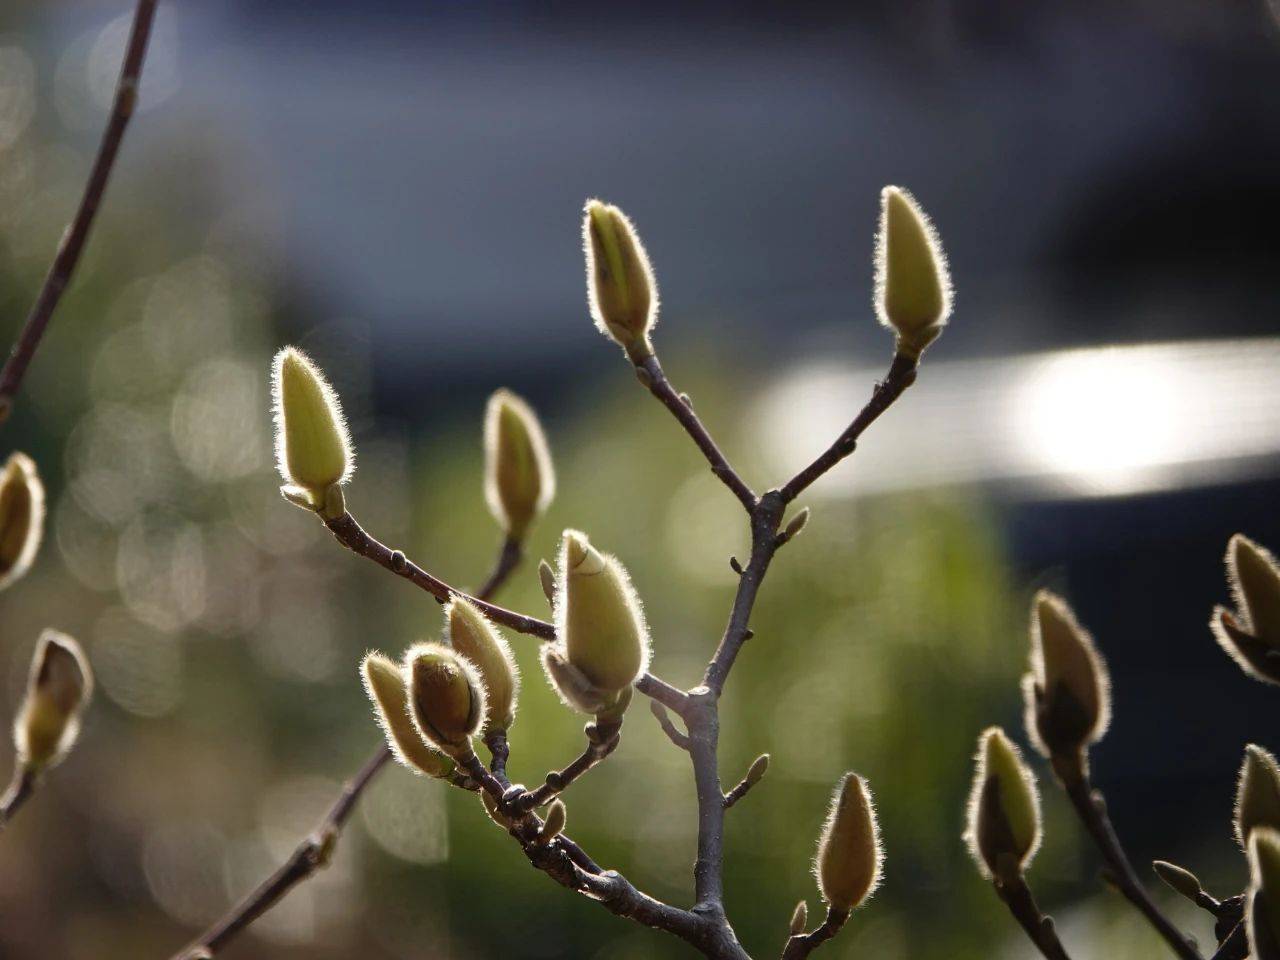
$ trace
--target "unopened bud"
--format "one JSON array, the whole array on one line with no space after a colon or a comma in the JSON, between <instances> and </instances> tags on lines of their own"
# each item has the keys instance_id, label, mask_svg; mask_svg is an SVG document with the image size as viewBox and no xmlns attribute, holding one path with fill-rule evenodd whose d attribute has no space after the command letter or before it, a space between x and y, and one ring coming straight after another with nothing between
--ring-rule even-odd
<instances>
[{"instance_id":1,"label":"unopened bud","mask_svg":"<svg viewBox=\"0 0 1280 960\"><path fill-rule=\"evenodd\" d=\"M658 297L656 284L648 257L630 221L619 208L592 199L586 204L583 226L584 249L586 254L588 294L591 313L598 329L621 346L633 363L639 363L653 354L649 336L657 318Z\"/></svg>"},{"instance_id":2,"label":"unopened bud","mask_svg":"<svg viewBox=\"0 0 1280 960\"><path fill-rule=\"evenodd\" d=\"M1265 682L1280 684L1280 568L1269 551L1240 534L1236 534L1229 542L1226 558L1228 578L1236 605L1234 613L1222 607L1215 608L1210 622L1211 630L1220 645L1248 675Z\"/></svg>"},{"instance_id":3,"label":"unopened bud","mask_svg":"<svg viewBox=\"0 0 1280 960\"><path fill-rule=\"evenodd\" d=\"M1280 830L1280 768L1274 755L1258 745L1250 744L1246 749L1239 776L1234 818L1236 837L1241 846L1247 848L1250 834L1257 828L1264 827Z\"/></svg>"},{"instance_id":4,"label":"unopened bud","mask_svg":"<svg viewBox=\"0 0 1280 960\"><path fill-rule=\"evenodd\" d=\"M799 511L788 523L784 529L783 534L784 541L789 541L800 533L806 526L810 517L810 508L806 506Z\"/></svg>"},{"instance_id":5,"label":"unopened bud","mask_svg":"<svg viewBox=\"0 0 1280 960\"><path fill-rule=\"evenodd\" d=\"M414 725L409 713L407 688L402 668L381 653L369 652L361 663L361 673L366 692L373 706L376 719L383 730L389 747L396 760L413 771L437 778L448 778L457 767L452 759L428 746Z\"/></svg>"},{"instance_id":6,"label":"unopened bud","mask_svg":"<svg viewBox=\"0 0 1280 960\"><path fill-rule=\"evenodd\" d=\"M557 798L551 804L547 812L544 823L538 835L538 842L544 844L549 842L562 833L566 825L567 813L564 803Z\"/></svg>"},{"instance_id":7,"label":"unopened bud","mask_svg":"<svg viewBox=\"0 0 1280 960\"><path fill-rule=\"evenodd\" d=\"M508 729L514 720L519 689L519 674L508 643L498 631L470 601L461 597L455 597L445 606L445 642L474 665L478 671L486 691L487 714L484 731Z\"/></svg>"},{"instance_id":8,"label":"unopened bud","mask_svg":"<svg viewBox=\"0 0 1280 960\"><path fill-rule=\"evenodd\" d=\"M744 779L744 783L750 786L757 784L764 776L768 769L770 761L770 755L766 753L759 756L752 763Z\"/></svg>"},{"instance_id":9,"label":"unopened bud","mask_svg":"<svg viewBox=\"0 0 1280 960\"><path fill-rule=\"evenodd\" d=\"M480 790L479 793L482 804L487 814L494 823L506 830L511 830L513 822L507 815L503 813L497 800L484 790Z\"/></svg>"},{"instance_id":10,"label":"unopened bud","mask_svg":"<svg viewBox=\"0 0 1280 960\"><path fill-rule=\"evenodd\" d=\"M538 572L541 588L548 602L554 604L555 600L556 586L556 580L554 572L550 564L544 559L539 562Z\"/></svg>"},{"instance_id":11,"label":"unopened bud","mask_svg":"<svg viewBox=\"0 0 1280 960\"><path fill-rule=\"evenodd\" d=\"M968 805L968 822L965 838L973 858L983 876L1002 884L1012 881L1024 871L1037 851L1041 837L1039 801L1033 776L1023 761L1017 748L998 727L991 727L981 735L975 762L975 775Z\"/></svg>"},{"instance_id":12,"label":"unopened bud","mask_svg":"<svg viewBox=\"0 0 1280 960\"><path fill-rule=\"evenodd\" d=\"M1249 937L1250 955L1255 960L1280 960L1280 834L1268 827L1253 832L1248 848L1251 880L1246 915L1246 926Z\"/></svg>"},{"instance_id":13,"label":"unopened bud","mask_svg":"<svg viewBox=\"0 0 1280 960\"><path fill-rule=\"evenodd\" d=\"M1034 599L1031 621L1031 671L1023 680L1027 732L1034 746L1045 756L1083 763L1083 752L1104 735L1110 718L1110 686L1107 668L1090 635L1079 623L1066 602L1048 591L1040 591Z\"/></svg>"},{"instance_id":14,"label":"unopened bud","mask_svg":"<svg viewBox=\"0 0 1280 960\"><path fill-rule=\"evenodd\" d=\"M295 502L300 497L331 519L326 509L337 502L326 496L330 487L346 482L352 473L354 461L350 439L337 396L320 371L306 355L294 347L286 347L277 354L273 363L272 393L275 416L277 467L287 486L285 495Z\"/></svg>"},{"instance_id":15,"label":"unopened bud","mask_svg":"<svg viewBox=\"0 0 1280 960\"><path fill-rule=\"evenodd\" d=\"M548 643L542 647L542 663L549 682L564 704L572 709L588 714L598 714L608 709L614 702L616 695L598 688L579 670L568 661L557 645Z\"/></svg>"},{"instance_id":16,"label":"unopened bud","mask_svg":"<svg viewBox=\"0 0 1280 960\"><path fill-rule=\"evenodd\" d=\"M1201 883L1193 873L1180 866L1166 861L1157 860L1152 863L1153 870L1163 882L1187 899L1196 903L1203 892Z\"/></svg>"},{"instance_id":17,"label":"unopened bud","mask_svg":"<svg viewBox=\"0 0 1280 960\"><path fill-rule=\"evenodd\" d=\"M857 908L873 893L881 877L882 855L877 824L869 791L864 780L855 774L847 772L836 790L820 838L814 869L822 897L831 908L847 911Z\"/></svg>"},{"instance_id":18,"label":"unopened bud","mask_svg":"<svg viewBox=\"0 0 1280 960\"><path fill-rule=\"evenodd\" d=\"M797 936L803 933L807 925L808 915L807 904L803 899L797 903L792 915L789 926L789 932L790 936Z\"/></svg>"},{"instance_id":19,"label":"unopened bud","mask_svg":"<svg viewBox=\"0 0 1280 960\"><path fill-rule=\"evenodd\" d=\"M80 646L72 637L47 628L39 638L31 665L25 697L19 709L14 727L14 740L19 762L26 770L37 771L51 767L62 761L75 744L80 728L80 719L92 693L92 672Z\"/></svg>"},{"instance_id":20,"label":"unopened bud","mask_svg":"<svg viewBox=\"0 0 1280 960\"><path fill-rule=\"evenodd\" d=\"M472 751L470 739L479 729L485 717L485 689L478 672L471 662L448 647L431 643L416 645L407 652L404 667L409 686L410 714L420 735L440 750L457 759L465 759Z\"/></svg>"},{"instance_id":21,"label":"unopened bud","mask_svg":"<svg viewBox=\"0 0 1280 960\"><path fill-rule=\"evenodd\" d=\"M486 458L485 481L486 499L491 513L509 537L518 541L523 539L533 521L544 511L554 495L555 476L545 436L536 415L526 402L508 390L498 390L490 397L486 412L484 434Z\"/></svg>"},{"instance_id":22,"label":"unopened bud","mask_svg":"<svg viewBox=\"0 0 1280 960\"><path fill-rule=\"evenodd\" d=\"M875 270L875 308L881 323L895 331L898 353L914 359L941 333L951 311L952 291L946 260L936 230L910 193L898 187L889 186L882 189L879 227L876 239Z\"/></svg>"},{"instance_id":23,"label":"unopened bud","mask_svg":"<svg viewBox=\"0 0 1280 960\"><path fill-rule=\"evenodd\" d=\"M7 588L28 572L38 552L42 539L45 516L45 494L34 461L24 453L14 452L8 459L0 475L0 590Z\"/></svg>"}]
</instances>

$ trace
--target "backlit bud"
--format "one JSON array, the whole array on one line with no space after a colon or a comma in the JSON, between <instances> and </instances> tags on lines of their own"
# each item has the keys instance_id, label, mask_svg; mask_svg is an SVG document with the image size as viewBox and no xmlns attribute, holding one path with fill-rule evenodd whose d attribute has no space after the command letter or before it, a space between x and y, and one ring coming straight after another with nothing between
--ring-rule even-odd
<instances>
[{"instance_id":1,"label":"backlit bud","mask_svg":"<svg viewBox=\"0 0 1280 960\"><path fill-rule=\"evenodd\" d=\"M541 587L548 603L554 604L556 591L556 581L554 572L550 564L545 559L540 561L538 569L538 573Z\"/></svg>"},{"instance_id":2,"label":"backlit bud","mask_svg":"<svg viewBox=\"0 0 1280 960\"><path fill-rule=\"evenodd\" d=\"M8 459L0 475L0 590L7 588L28 572L36 556L42 539L45 514L45 501L44 490L34 463L27 455L15 451Z\"/></svg>"},{"instance_id":3,"label":"backlit bud","mask_svg":"<svg viewBox=\"0 0 1280 960\"><path fill-rule=\"evenodd\" d=\"M945 257L935 229L910 193L898 187L887 186L881 192L881 208L875 255L875 308L881 323L895 331L898 353L915 359L941 332L951 311L952 291Z\"/></svg>"},{"instance_id":4,"label":"backlit bud","mask_svg":"<svg viewBox=\"0 0 1280 960\"><path fill-rule=\"evenodd\" d=\"M1039 591L1033 603L1031 622L1031 671L1023 680L1027 732L1034 746L1046 757L1056 757L1071 763L1083 762L1083 752L1105 734L1110 716L1110 691L1108 671L1088 632L1079 624L1069 606L1060 598L1047 591Z\"/></svg>"},{"instance_id":5,"label":"backlit bud","mask_svg":"<svg viewBox=\"0 0 1280 960\"><path fill-rule=\"evenodd\" d=\"M797 903L792 915L789 926L789 932L791 936L796 936L803 933L807 924L808 917L807 904L802 900Z\"/></svg>"},{"instance_id":6,"label":"backlit bud","mask_svg":"<svg viewBox=\"0 0 1280 960\"><path fill-rule=\"evenodd\" d=\"M370 651L361 663L361 673L366 691L373 705L376 719L386 735L388 745L397 761L414 771L436 778L446 778L457 768L453 760L428 746L414 725L409 713L407 689L402 667L380 653Z\"/></svg>"},{"instance_id":7,"label":"backlit bud","mask_svg":"<svg viewBox=\"0 0 1280 960\"><path fill-rule=\"evenodd\" d=\"M657 318L658 294L649 259L629 219L616 207L592 199L586 204L583 226L583 237L587 268L587 281L590 309L597 328L620 345L634 363L639 363L653 353L649 337Z\"/></svg>"},{"instance_id":8,"label":"backlit bud","mask_svg":"<svg viewBox=\"0 0 1280 960\"><path fill-rule=\"evenodd\" d=\"M609 709L616 698L616 693L602 690L594 686L584 674L567 661L563 653L556 645L547 643L542 646L542 663L549 682L564 704L572 709L588 714L598 714Z\"/></svg>"},{"instance_id":9,"label":"backlit bud","mask_svg":"<svg viewBox=\"0 0 1280 960\"><path fill-rule=\"evenodd\" d=\"M1175 864L1157 859L1152 865L1154 871L1162 881L1184 897L1194 903L1198 901L1203 892L1200 882L1192 872Z\"/></svg>"},{"instance_id":10,"label":"backlit bud","mask_svg":"<svg viewBox=\"0 0 1280 960\"><path fill-rule=\"evenodd\" d=\"M557 798L550 805L543 825L537 837L537 843L548 843L556 837L564 830L567 820L567 813L564 803Z\"/></svg>"},{"instance_id":11,"label":"backlit bud","mask_svg":"<svg viewBox=\"0 0 1280 960\"><path fill-rule=\"evenodd\" d=\"M1280 830L1280 768L1274 755L1258 745L1251 744L1246 747L1244 760L1239 774L1234 821L1236 837L1242 846L1247 848L1250 834L1256 829L1264 827Z\"/></svg>"},{"instance_id":12,"label":"backlit bud","mask_svg":"<svg viewBox=\"0 0 1280 960\"><path fill-rule=\"evenodd\" d=\"M991 727L981 735L975 760L976 770L968 806L968 824L964 838L982 875L1002 884L1013 880L1027 867L1037 851L1041 837L1039 801L1033 776L1023 761L1017 748L998 727Z\"/></svg>"},{"instance_id":13,"label":"backlit bud","mask_svg":"<svg viewBox=\"0 0 1280 960\"><path fill-rule=\"evenodd\" d=\"M1280 834L1269 828L1258 829L1251 837L1248 849L1251 881L1246 916L1246 926L1249 937L1250 955L1255 960L1280 960Z\"/></svg>"},{"instance_id":14,"label":"backlit bud","mask_svg":"<svg viewBox=\"0 0 1280 960\"><path fill-rule=\"evenodd\" d=\"M869 792L864 780L855 774L847 772L836 790L820 838L814 869L822 897L832 909L848 911L859 907L877 887L881 875L882 857L877 824Z\"/></svg>"},{"instance_id":15,"label":"backlit bud","mask_svg":"<svg viewBox=\"0 0 1280 960\"><path fill-rule=\"evenodd\" d=\"M456 596L445 606L445 642L474 665L478 671L486 691L487 711L484 730L507 730L514 720L519 688L519 674L508 643L497 630L470 601Z\"/></svg>"},{"instance_id":16,"label":"backlit bud","mask_svg":"<svg viewBox=\"0 0 1280 960\"><path fill-rule=\"evenodd\" d=\"M1211 620L1211 627L1218 642L1246 673L1265 682L1280 684L1280 568L1269 551L1239 533L1230 539L1226 556L1226 567L1236 607L1234 613L1218 606Z\"/></svg>"},{"instance_id":17,"label":"backlit bud","mask_svg":"<svg viewBox=\"0 0 1280 960\"><path fill-rule=\"evenodd\" d=\"M751 786L757 785L767 772L770 762L770 755L766 753L759 756L754 760L744 778L744 783Z\"/></svg>"},{"instance_id":18,"label":"backlit bud","mask_svg":"<svg viewBox=\"0 0 1280 960\"><path fill-rule=\"evenodd\" d=\"M521 541L531 524L545 509L554 495L555 477L544 433L534 412L523 400L507 390L498 390L490 398L487 406L484 433L486 459L485 482L486 499L491 513L510 538Z\"/></svg>"},{"instance_id":19,"label":"backlit bud","mask_svg":"<svg viewBox=\"0 0 1280 960\"><path fill-rule=\"evenodd\" d=\"M326 511L329 487L348 481L353 469L353 454L350 440L337 396L313 362L295 347L286 347L277 354L273 363L272 393L275 417L277 467L286 484L286 495L296 502L300 498L317 511Z\"/></svg>"},{"instance_id":20,"label":"backlit bud","mask_svg":"<svg viewBox=\"0 0 1280 960\"><path fill-rule=\"evenodd\" d=\"M629 687L647 668L649 653L649 636L639 600L625 570L615 557L602 554L591 545L584 534L570 530L562 538L556 609L557 635L562 639L566 659L586 676L595 687L607 691L619 691Z\"/></svg>"},{"instance_id":21,"label":"backlit bud","mask_svg":"<svg viewBox=\"0 0 1280 960\"><path fill-rule=\"evenodd\" d=\"M472 753L470 738L478 732L486 712L485 689L478 672L472 663L448 647L428 643L415 646L407 652L404 668L409 687L410 714L420 735L440 750L457 759L464 759Z\"/></svg>"},{"instance_id":22,"label":"backlit bud","mask_svg":"<svg viewBox=\"0 0 1280 960\"><path fill-rule=\"evenodd\" d=\"M58 764L73 747L80 731L80 717L92 694L92 673L79 645L73 638L48 628L40 636L31 665L25 697L19 709L14 728L14 737L19 763L28 770L38 771Z\"/></svg>"},{"instance_id":23,"label":"backlit bud","mask_svg":"<svg viewBox=\"0 0 1280 960\"><path fill-rule=\"evenodd\" d=\"M507 815L503 813L498 802L486 790L480 790L479 793L482 804L487 814L494 823L506 830L510 830L514 823Z\"/></svg>"}]
</instances>

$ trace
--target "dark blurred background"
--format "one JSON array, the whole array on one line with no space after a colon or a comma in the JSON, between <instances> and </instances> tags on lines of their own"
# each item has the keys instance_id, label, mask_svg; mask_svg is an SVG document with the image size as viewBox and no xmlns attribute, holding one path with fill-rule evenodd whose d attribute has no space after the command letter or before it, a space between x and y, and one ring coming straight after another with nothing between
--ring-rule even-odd
<instances>
[{"instance_id":1,"label":"dark blurred background","mask_svg":"<svg viewBox=\"0 0 1280 960\"><path fill-rule=\"evenodd\" d=\"M1243 677L1209 637L1208 612L1227 597L1220 557L1234 530L1280 548L1280 289L1275 224L1280 213L1280 31L1266 2L877 2L845 5L164 1L136 117L89 251L35 364L4 444L35 455L51 493L47 543L32 575L1 597L5 711L15 708L37 631L51 624L83 639L100 681L83 741L0 843L0 957L165 958L283 859L378 739L355 673L365 648L396 652L439 631L436 604L332 544L313 520L280 500L271 461L266 365L280 344L303 344L341 390L361 460L347 502L370 530L452 581L476 583L497 544L481 495L480 417L487 393L507 384L543 411L560 475L560 496L530 544L535 561L573 524L624 559L648 605L661 675L692 684L722 628L734 582L726 560L746 542L736 506L586 318L578 222L583 199L599 195L631 213L654 259L665 302L657 341L667 369L757 488L785 479L841 430L886 364L891 343L870 312L871 248L880 186L910 187L939 226L958 287L956 314L913 389L867 436L856 457L811 492L814 520L771 573L724 708L723 776L731 782L759 751L775 756L768 780L729 817L728 908L750 950L776 955L795 900L818 901L806 868L831 783L848 767L867 775L878 797L887 851L886 887L823 956L1026 959L1033 952L970 866L958 839L975 735L993 721L1021 736L1017 691L1030 593L1046 584L1069 596L1112 663L1117 710L1094 767L1136 863L1164 857L1192 865L1218 896L1239 891L1246 871L1229 832L1234 775L1246 741L1276 748L1274 693ZM392 769L368 795L330 866L226 951L227 958L685 957L685 948L613 917L533 873L471 798ZM0 9L0 331L16 333L81 188L114 82L130 11L126 2L11 2ZM688 763L638 709L617 754L567 796L574 836L656 896L688 902L695 822ZM1046 784L1047 842L1031 877L1080 955L1163 957L1156 937L1095 880L1097 864L1060 797ZM581 726L546 689L531 644L513 637L527 677L512 769L529 781L577 752ZM502 599L519 609L543 610L531 562ZM1169 905L1207 944L1205 918Z\"/></svg>"}]
</instances>

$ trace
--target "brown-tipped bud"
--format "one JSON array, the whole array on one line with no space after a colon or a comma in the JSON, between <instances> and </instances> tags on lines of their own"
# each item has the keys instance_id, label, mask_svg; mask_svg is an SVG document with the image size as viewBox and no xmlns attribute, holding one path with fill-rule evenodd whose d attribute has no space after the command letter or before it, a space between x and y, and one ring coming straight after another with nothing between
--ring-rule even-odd
<instances>
[{"instance_id":1,"label":"brown-tipped bud","mask_svg":"<svg viewBox=\"0 0 1280 960\"><path fill-rule=\"evenodd\" d=\"M413 646L407 653L404 668L409 690L410 713L419 734L438 749L457 759L464 759L472 753L470 738L478 732L486 713L485 689L475 665L448 647L430 643Z\"/></svg>"},{"instance_id":2,"label":"brown-tipped bud","mask_svg":"<svg viewBox=\"0 0 1280 960\"><path fill-rule=\"evenodd\" d=\"M895 332L898 353L914 359L940 334L951 312L952 290L946 260L935 229L911 194L900 188L888 185L881 192L881 209L875 256L875 308L881 323Z\"/></svg>"},{"instance_id":3,"label":"brown-tipped bud","mask_svg":"<svg viewBox=\"0 0 1280 960\"><path fill-rule=\"evenodd\" d=\"M808 917L807 903L803 900L797 903L792 915L789 926L789 936L797 936L803 933L807 925Z\"/></svg>"},{"instance_id":4,"label":"brown-tipped bud","mask_svg":"<svg viewBox=\"0 0 1280 960\"><path fill-rule=\"evenodd\" d=\"M541 588L548 602L554 604L555 600L556 586L556 580L554 572L550 564L544 559L539 562L538 572Z\"/></svg>"},{"instance_id":5,"label":"brown-tipped bud","mask_svg":"<svg viewBox=\"0 0 1280 960\"><path fill-rule=\"evenodd\" d=\"M799 511L787 524L782 535L784 541L789 541L799 534L806 526L810 517L810 508L806 506Z\"/></svg>"},{"instance_id":6,"label":"brown-tipped bud","mask_svg":"<svg viewBox=\"0 0 1280 960\"><path fill-rule=\"evenodd\" d=\"M532 523L544 511L554 495L555 475L545 437L537 416L528 403L506 389L497 391L490 397L486 411L484 437L486 458L485 481L486 500L492 514L509 538L519 541L523 539Z\"/></svg>"},{"instance_id":7,"label":"brown-tipped bud","mask_svg":"<svg viewBox=\"0 0 1280 960\"><path fill-rule=\"evenodd\" d=\"M537 837L537 842L544 844L549 842L562 833L566 825L567 813L564 803L556 798L548 809L544 823Z\"/></svg>"},{"instance_id":8,"label":"brown-tipped bud","mask_svg":"<svg viewBox=\"0 0 1280 960\"><path fill-rule=\"evenodd\" d=\"M1062 599L1047 591L1040 591L1034 598L1031 621L1031 671L1023 680L1027 732L1033 744L1044 756L1083 763L1083 752L1104 735L1110 719L1110 686L1107 668L1090 635L1078 622L1069 606Z\"/></svg>"},{"instance_id":9,"label":"brown-tipped bud","mask_svg":"<svg viewBox=\"0 0 1280 960\"><path fill-rule=\"evenodd\" d=\"M1172 863L1156 859L1152 864L1153 870L1164 883L1193 903L1198 901L1203 892L1202 885L1198 879L1191 871Z\"/></svg>"},{"instance_id":10,"label":"brown-tipped bud","mask_svg":"<svg viewBox=\"0 0 1280 960\"><path fill-rule=\"evenodd\" d=\"M591 313L598 329L621 346L637 365L653 353L649 337L658 313L658 293L649 259L631 222L619 208L592 199L586 204L583 225L583 239L586 258L588 295Z\"/></svg>"},{"instance_id":11,"label":"brown-tipped bud","mask_svg":"<svg viewBox=\"0 0 1280 960\"><path fill-rule=\"evenodd\" d=\"M25 697L19 709L14 728L14 739L19 765L30 771L40 771L60 763L74 746L80 730L80 719L92 693L92 672L80 646L72 637L47 628L39 638L31 665Z\"/></svg>"},{"instance_id":12,"label":"brown-tipped bud","mask_svg":"<svg viewBox=\"0 0 1280 960\"><path fill-rule=\"evenodd\" d=\"M361 663L361 673L365 689L374 709L375 718L384 731L389 747L396 760L413 771L435 778L448 778L455 771L456 765L452 759L428 746L414 725L409 712L407 687L402 667L378 652L369 652Z\"/></svg>"},{"instance_id":13,"label":"brown-tipped bud","mask_svg":"<svg viewBox=\"0 0 1280 960\"><path fill-rule=\"evenodd\" d=\"M273 360L272 395L275 418L277 467L286 484L286 496L293 502L305 502L328 518L334 518L330 511L342 501L327 494L330 487L347 482L353 470L354 460L351 443L338 398L316 365L298 349L286 346Z\"/></svg>"},{"instance_id":14,"label":"brown-tipped bud","mask_svg":"<svg viewBox=\"0 0 1280 960\"><path fill-rule=\"evenodd\" d=\"M0 590L6 589L28 572L37 554L42 540L45 515L45 494L34 461L23 453L15 452L8 459L0 475Z\"/></svg>"},{"instance_id":15,"label":"brown-tipped bud","mask_svg":"<svg viewBox=\"0 0 1280 960\"><path fill-rule=\"evenodd\" d=\"M1242 847L1247 847L1250 834L1257 828L1264 827L1280 830L1280 768L1274 755L1258 745L1251 744L1246 747L1244 760L1239 774L1234 821L1236 838Z\"/></svg>"},{"instance_id":16,"label":"brown-tipped bud","mask_svg":"<svg viewBox=\"0 0 1280 960\"><path fill-rule=\"evenodd\" d=\"M1230 539L1225 559L1228 577L1236 607L1234 612L1219 607L1214 610L1210 625L1217 641L1248 675L1265 682L1280 684L1280 567L1269 551L1239 533Z\"/></svg>"},{"instance_id":17,"label":"brown-tipped bud","mask_svg":"<svg viewBox=\"0 0 1280 960\"><path fill-rule=\"evenodd\" d=\"M1249 937L1250 955L1255 960L1280 960L1280 834L1269 828L1260 828L1252 834L1248 848L1251 880L1246 915L1246 926Z\"/></svg>"},{"instance_id":18,"label":"brown-tipped bud","mask_svg":"<svg viewBox=\"0 0 1280 960\"><path fill-rule=\"evenodd\" d=\"M870 794L865 781L854 773L846 773L833 795L829 812L821 833L814 868L819 889L824 900L833 909L847 911L857 908L873 893L881 877L882 855L876 819Z\"/></svg>"},{"instance_id":19,"label":"brown-tipped bud","mask_svg":"<svg viewBox=\"0 0 1280 960\"><path fill-rule=\"evenodd\" d=\"M625 570L616 558L597 551L582 533L569 529L562 538L555 616L558 636L563 644L565 658L599 690L615 693L629 687L647 668L649 653L649 636L639 600Z\"/></svg>"},{"instance_id":20,"label":"brown-tipped bud","mask_svg":"<svg viewBox=\"0 0 1280 960\"><path fill-rule=\"evenodd\" d=\"M1035 855L1041 839L1040 809L1034 779L1017 748L998 727L991 727L981 735L975 762L975 775L968 805L967 827L964 838L982 875L999 883L1007 883L1020 876Z\"/></svg>"},{"instance_id":21,"label":"brown-tipped bud","mask_svg":"<svg viewBox=\"0 0 1280 960\"><path fill-rule=\"evenodd\" d=\"M473 664L478 671L486 691L487 712L484 731L508 729L514 721L520 682L519 673L508 643L499 632L469 600L456 596L445 607L445 642Z\"/></svg>"},{"instance_id":22,"label":"brown-tipped bud","mask_svg":"<svg viewBox=\"0 0 1280 960\"><path fill-rule=\"evenodd\" d=\"M749 786L754 786L764 777L768 769L770 762L770 755L766 753L759 756L754 760L744 778L744 783Z\"/></svg>"}]
</instances>

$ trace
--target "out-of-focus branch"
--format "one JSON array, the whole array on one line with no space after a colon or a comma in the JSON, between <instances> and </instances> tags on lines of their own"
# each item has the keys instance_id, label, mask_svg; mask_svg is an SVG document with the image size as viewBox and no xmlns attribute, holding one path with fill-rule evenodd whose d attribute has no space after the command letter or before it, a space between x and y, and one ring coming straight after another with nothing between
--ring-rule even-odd
<instances>
[{"instance_id":1,"label":"out-of-focus branch","mask_svg":"<svg viewBox=\"0 0 1280 960\"><path fill-rule=\"evenodd\" d=\"M88 180L75 214L62 236L56 254L33 305L0 374L0 423L7 419L20 386L57 306L75 271L103 196L127 127L136 106L140 79L158 0L138 0L111 109Z\"/></svg>"},{"instance_id":2,"label":"out-of-focus branch","mask_svg":"<svg viewBox=\"0 0 1280 960\"><path fill-rule=\"evenodd\" d=\"M481 587L476 590L475 597L481 600L486 600L493 596L519 565L523 557L523 544L518 540L507 536L501 547L495 565Z\"/></svg>"},{"instance_id":3,"label":"out-of-focus branch","mask_svg":"<svg viewBox=\"0 0 1280 960\"><path fill-rule=\"evenodd\" d=\"M1014 882L994 884L997 893L1006 904L1015 919L1047 960L1071 960L1058 937L1053 920L1042 913L1025 881L1020 877Z\"/></svg>"},{"instance_id":4,"label":"out-of-focus branch","mask_svg":"<svg viewBox=\"0 0 1280 960\"><path fill-rule=\"evenodd\" d=\"M36 786L37 774L24 765L17 765L12 780L5 792L0 798L0 831L4 828L25 802L34 792Z\"/></svg>"}]
</instances>

